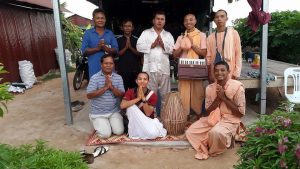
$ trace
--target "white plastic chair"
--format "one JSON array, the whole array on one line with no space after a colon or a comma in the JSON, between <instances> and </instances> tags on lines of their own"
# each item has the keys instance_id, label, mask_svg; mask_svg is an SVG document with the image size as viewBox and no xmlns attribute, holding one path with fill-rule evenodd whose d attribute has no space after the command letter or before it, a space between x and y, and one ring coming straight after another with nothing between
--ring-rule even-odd
<instances>
[{"instance_id":1,"label":"white plastic chair","mask_svg":"<svg viewBox=\"0 0 300 169\"><path fill-rule=\"evenodd\" d=\"M284 79L285 95L290 102L295 103L300 103L300 67L294 67L292 68L287 68L284 72ZM292 76L294 84L293 89L294 89L292 94L288 94L287 91L287 85L288 77L291 76Z\"/></svg>"}]
</instances>

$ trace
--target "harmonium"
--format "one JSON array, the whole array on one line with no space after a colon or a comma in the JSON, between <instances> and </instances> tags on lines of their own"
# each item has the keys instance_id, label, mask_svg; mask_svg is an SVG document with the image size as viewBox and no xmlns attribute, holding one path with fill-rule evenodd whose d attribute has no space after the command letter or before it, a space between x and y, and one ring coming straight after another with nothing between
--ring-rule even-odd
<instances>
[{"instance_id":1,"label":"harmonium","mask_svg":"<svg viewBox=\"0 0 300 169\"><path fill-rule=\"evenodd\" d=\"M208 79L208 73L206 61L205 59L194 59L180 58L178 64L178 77L179 79L194 80L201 80Z\"/></svg>"}]
</instances>

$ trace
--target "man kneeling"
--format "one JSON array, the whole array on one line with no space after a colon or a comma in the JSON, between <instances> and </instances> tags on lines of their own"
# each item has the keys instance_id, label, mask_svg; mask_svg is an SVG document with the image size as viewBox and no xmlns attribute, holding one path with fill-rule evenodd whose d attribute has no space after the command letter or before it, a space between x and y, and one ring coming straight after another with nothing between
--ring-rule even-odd
<instances>
[{"instance_id":1,"label":"man kneeling","mask_svg":"<svg viewBox=\"0 0 300 169\"><path fill-rule=\"evenodd\" d=\"M234 141L234 137L236 134L241 121L241 117L245 114L245 93L244 88L241 82L234 80L230 79L228 75L230 71L227 62L222 61L215 64L214 69L214 75L216 79L216 82L207 86L206 90L206 94L205 103L206 110L209 115L208 117L203 117L191 125L189 129L186 132L186 136L193 147L197 152L195 156L196 159L206 159L210 156L214 156L223 153Z\"/></svg>"},{"instance_id":2,"label":"man kneeling","mask_svg":"<svg viewBox=\"0 0 300 169\"><path fill-rule=\"evenodd\" d=\"M101 59L101 64L102 70L92 76L89 82L87 89L87 98L91 100L91 111L89 115L91 121L95 130L100 138L109 138L112 133L119 135L123 134L124 130L123 119L122 115L120 113L119 102L120 104L120 98L123 96L124 92L123 80L122 80L121 76L113 72L114 66L114 61L112 56L106 53Z\"/></svg>"},{"instance_id":3,"label":"man kneeling","mask_svg":"<svg viewBox=\"0 0 300 169\"><path fill-rule=\"evenodd\" d=\"M136 81L138 88L129 89L125 94L120 106L122 110L123 109L127 109L126 112L129 121L128 128L128 133L130 138L139 139L154 139L158 137L165 137L167 132L157 118L154 118L154 110L157 100L157 95L152 91L147 88L149 80L149 76L146 72L142 72L138 74Z\"/></svg>"}]
</instances>

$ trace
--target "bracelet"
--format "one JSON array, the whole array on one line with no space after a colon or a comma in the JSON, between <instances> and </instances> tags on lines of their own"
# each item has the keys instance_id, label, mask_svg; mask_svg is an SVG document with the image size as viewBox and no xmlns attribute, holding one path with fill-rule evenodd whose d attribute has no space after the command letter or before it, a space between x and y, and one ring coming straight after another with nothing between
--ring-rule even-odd
<instances>
[{"instance_id":1,"label":"bracelet","mask_svg":"<svg viewBox=\"0 0 300 169\"><path fill-rule=\"evenodd\" d=\"M147 100L144 100L141 102L146 103L147 103Z\"/></svg>"}]
</instances>

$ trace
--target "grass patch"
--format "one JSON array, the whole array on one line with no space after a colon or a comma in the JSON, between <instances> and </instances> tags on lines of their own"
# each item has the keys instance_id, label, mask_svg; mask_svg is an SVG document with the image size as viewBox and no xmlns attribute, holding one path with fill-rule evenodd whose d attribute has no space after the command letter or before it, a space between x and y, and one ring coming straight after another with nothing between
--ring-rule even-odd
<instances>
[{"instance_id":1,"label":"grass patch","mask_svg":"<svg viewBox=\"0 0 300 169\"><path fill-rule=\"evenodd\" d=\"M61 77L60 73L58 71L58 73L50 71L49 72L41 77L42 82L43 81L46 81L57 78Z\"/></svg>"},{"instance_id":2,"label":"grass patch","mask_svg":"<svg viewBox=\"0 0 300 169\"><path fill-rule=\"evenodd\" d=\"M41 81L47 81L53 79L62 77L61 76L60 71L58 70L54 70L55 69L51 70L48 70L50 71L46 74L45 74L39 78ZM67 73L74 72L76 71L76 68L69 66L66 67Z\"/></svg>"},{"instance_id":3,"label":"grass patch","mask_svg":"<svg viewBox=\"0 0 300 169\"><path fill-rule=\"evenodd\" d=\"M83 161L79 152L69 152L61 150L51 148L47 147L45 141L38 140L35 146L28 144L17 147L13 147L9 145L4 144L0 144L0 168L3 169L76 169L88 169L87 164Z\"/></svg>"},{"instance_id":4,"label":"grass patch","mask_svg":"<svg viewBox=\"0 0 300 169\"><path fill-rule=\"evenodd\" d=\"M67 65L66 69L68 73L73 72L75 72L76 71L76 67L68 66Z\"/></svg>"}]
</instances>

